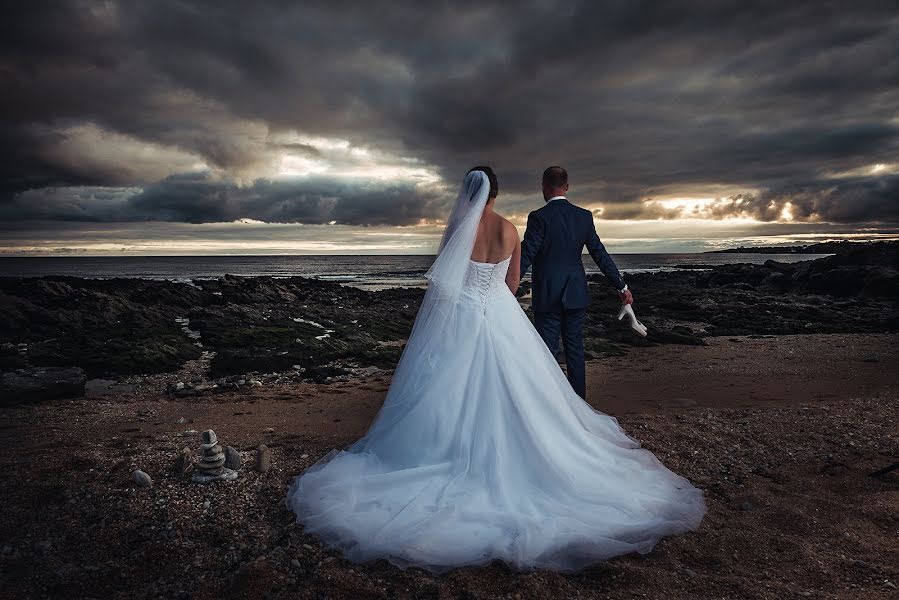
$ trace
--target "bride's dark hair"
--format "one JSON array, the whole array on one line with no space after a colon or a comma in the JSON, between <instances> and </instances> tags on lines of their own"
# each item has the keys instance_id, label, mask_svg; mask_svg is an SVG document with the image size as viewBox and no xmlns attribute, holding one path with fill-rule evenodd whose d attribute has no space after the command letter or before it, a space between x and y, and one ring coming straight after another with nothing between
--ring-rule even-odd
<instances>
[{"instance_id":1,"label":"bride's dark hair","mask_svg":"<svg viewBox=\"0 0 899 600\"><path fill-rule=\"evenodd\" d=\"M496 198L498 193L498 181L496 176L491 167L487 166L476 166L470 169L469 173L473 171L483 171L487 176L490 183L490 189L488 198Z\"/></svg>"}]
</instances>

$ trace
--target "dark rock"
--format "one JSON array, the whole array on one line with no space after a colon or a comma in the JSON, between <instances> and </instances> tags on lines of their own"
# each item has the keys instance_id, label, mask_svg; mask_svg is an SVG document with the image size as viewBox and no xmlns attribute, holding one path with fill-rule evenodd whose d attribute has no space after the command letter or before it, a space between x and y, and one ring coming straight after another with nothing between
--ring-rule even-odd
<instances>
[{"instance_id":1,"label":"dark rock","mask_svg":"<svg viewBox=\"0 0 899 600\"><path fill-rule=\"evenodd\" d=\"M151 373L177 369L187 359L200 357L200 350L181 330L172 316L185 311L192 301L212 301L191 286L169 282L134 279L95 280L56 276L37 278L0 278L0 336L28 343L27 361L33 366L78 366L91 377L119 374Z\"/></svg>"},{"instance_id":2,"label":"dark rock","mask_svg":"<svg viewBox=\"0 0 899 600\"><path fill-rule=\"evenodd\" d=\"M787 290L791 287L792 281L788 275L782 272L773 272L759 283L758 289L762 291L767 291L782 292Z\"/></svg>"},{"instance_id":3,"label":"dark rock","mask_svg":"<svg viewBox=\"0 0 899 600\"><path fill-rule=\"evenodd\" d=\"M189 447L183 447L175 462L174 468L175 472L182 475L187 473L193 463L193 454Z\"/></svg>"},{"instance_id":4,"label":"dark rock","mask_svg":"<svg viewBox=\"0 0 899 600\"><path fill-rule=\"evenodd\" d=\"M61 398L83 397L87 378L85 373L82 369L75 367L34 367L36 368L20 369L14 372L7 372L0 375L0 404L5 405L27 402L36 402Z\"/></svg>"},{"instance_id":5,"label":"dark rock","mask_svg":"<svg viewBox=\"0 0 899 600\"><path fill-rule=\"evenodd\" d=\"M861 273L858 269L849 267L840 267L811 274L804 283L804 289L809 292L824 293L839 296L851 296L858 295L865 288L865 283Z\"/></svg>"},{"instance_id":6,"label":"dark rock","mask_svg":"<svg viewBox=\"0 0 899 600\"><path fill-rule=\"evenodd\" d=\"M176 389L173 393L174 396L179 397L189 397L198 396L199 392L195 389L191 387L185 387L180 389Z\"/></svg>"},{"instance_id":7,"label":"dark rock","mask_svg":"<svg viewBox=\"0 0 899 600\"><path fill-rule=\"evenodd\" d=\"M844 252L822 259L806 262L798 266L791 277L798 288L809 292L829 294L836 296L858 296L896 298L899 282L899 242L879 242L849 248Z\"/></svg>"},{"instance_id":8,"label":"dark rock","mask_svg":"<svg viewBox=\"0 0 899 600\"><path fill-rule=\"evenodd\" d=\"M888 267L871 267L866 270L864 278L864 287L861 294L865 297L899 298L899 271Z\"/></svg>"},{"instance_id":9,"label":"dark rock","mask_svg":"<svg viewBox=\"0 0 899 600\"><path fill-rule=\"evenodd\" d=\"M763 266L768 269L772 270L785 275L792 275L796 269L795 263L783 263L770 259L765 261Z\"/></svg>"}]
</instances>

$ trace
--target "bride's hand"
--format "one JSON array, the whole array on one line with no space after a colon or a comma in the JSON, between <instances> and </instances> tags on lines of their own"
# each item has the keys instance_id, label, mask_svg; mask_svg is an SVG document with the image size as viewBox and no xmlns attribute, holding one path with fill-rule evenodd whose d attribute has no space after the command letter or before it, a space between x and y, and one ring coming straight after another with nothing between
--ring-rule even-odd
<instances>
[{"instance_id":1,"label":"bride's hand","mask_svg":"<svg viewBox=\"0 0 899 600\"><path fill-rule=\"evenodd\" d=\"M628 288L619 294L622 304L633 304L634 300L631 290Z\"/></svg>"}]
</instances>

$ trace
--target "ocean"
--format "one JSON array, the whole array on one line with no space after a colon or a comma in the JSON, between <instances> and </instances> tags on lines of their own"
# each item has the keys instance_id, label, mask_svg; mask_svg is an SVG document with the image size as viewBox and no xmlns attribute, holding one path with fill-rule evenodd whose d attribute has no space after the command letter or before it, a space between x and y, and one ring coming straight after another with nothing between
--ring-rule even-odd
<instances>
[{"instance_id":1,"label":"ocean","mask_svg":"<svg viewBox=\"0 0 899 600\"><path fill-rule=\"evenodd\" d=\"M416 287L425 285L423 275L433 260L433 255L224 255L220 256L145 256L57 257L0 257L0 276L33 277L52 275L74 276L88 278L113 278L118 277L181 281L215 278L228 274L239 276L270 276L275 277L298 276L311 277L372 290L394 287ZM736 263L762 264L769 259L784 262L791 262L821 258L822 254L691 253L672 253L668 254L617 254L612 256L622 273L655 272ZM586 273L599 273L598 269L587 254L583 256Z\"/></svg>"}]
</instances>

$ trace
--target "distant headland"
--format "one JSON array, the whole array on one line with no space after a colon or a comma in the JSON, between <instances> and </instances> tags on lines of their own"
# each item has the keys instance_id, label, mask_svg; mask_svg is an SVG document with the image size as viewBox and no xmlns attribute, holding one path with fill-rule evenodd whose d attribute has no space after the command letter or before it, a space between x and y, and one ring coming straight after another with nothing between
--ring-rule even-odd
<instances>
[{"instance_id":1,"label":"distant headland","mask_svg":"<svg viewBox=\"0 0 899 600\"><path fill-rule=\"evenodd\" d=\"M762 246L754 247L744 246L728 249L708 251L704 253L745 253L768 254L838 254L843 253L851 249L869 244L871 242L855 242L843 240L841 241L830 241L806 245L792 246Z\"/></svg>"}]
</instances>

